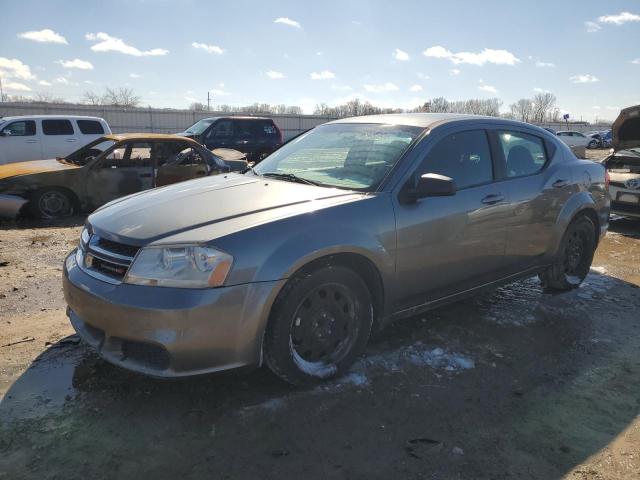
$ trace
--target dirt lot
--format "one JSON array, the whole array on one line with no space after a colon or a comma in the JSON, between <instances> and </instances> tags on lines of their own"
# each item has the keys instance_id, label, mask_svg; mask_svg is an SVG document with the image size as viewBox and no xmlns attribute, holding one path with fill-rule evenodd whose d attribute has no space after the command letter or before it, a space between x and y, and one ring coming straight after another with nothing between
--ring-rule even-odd
<instances>
[{"instance_id":1,"label":"dirt lot","mask_svg":"<svg viewBox=\"0 0 640 480\"><path fill-rule=\"evenodd\" d=\"M534 278L391 326L375 339L348 376L317 388L295 389L282 383L264 368L246 375L228 374L173 381L150 380L106 364L78 342L66 320L60 282L62 258L77 243L82 218L49 225L26 221L0 225L0 479L204 478L413 479L543 478L600 479L640 478L640 261L640 223L617 219L598 250L590 277L578 291L557 295L544 294Z\"/></svg>"}]
</instances>

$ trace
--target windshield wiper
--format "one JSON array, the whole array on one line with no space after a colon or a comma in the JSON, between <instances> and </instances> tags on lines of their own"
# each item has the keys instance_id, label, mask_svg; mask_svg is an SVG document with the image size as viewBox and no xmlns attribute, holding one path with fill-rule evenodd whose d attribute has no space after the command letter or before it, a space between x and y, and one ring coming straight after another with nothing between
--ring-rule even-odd
<instances>
[{"instance_id":1,"label":"windshield wiper","mask_svg":"<svg viewBox=\"0 0 640 480\"><path fill-rule=\"evenodd\" d=\"M303 178L291 173L267 172L260 175L267 177L271 177L284 180L310 185L317 186L322 185L318 182L316 182Z\"/></svg>"}]
</instances>

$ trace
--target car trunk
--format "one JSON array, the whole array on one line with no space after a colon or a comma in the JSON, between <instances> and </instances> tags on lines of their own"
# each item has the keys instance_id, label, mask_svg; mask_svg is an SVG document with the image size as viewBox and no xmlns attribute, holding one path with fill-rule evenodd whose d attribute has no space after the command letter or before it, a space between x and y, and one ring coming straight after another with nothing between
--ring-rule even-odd
<instances>
[{"instance_id":1,"label":"car trunk","mask_svg":"<svg viewBox=\"0 0 640 480\"><path fill-rule=\"evenodd\" d=\"M631 149L632 148L640 148L640 105L636 105L622 110L612 126L612 145L615 151Z\"/></svg>"}]
</instances>

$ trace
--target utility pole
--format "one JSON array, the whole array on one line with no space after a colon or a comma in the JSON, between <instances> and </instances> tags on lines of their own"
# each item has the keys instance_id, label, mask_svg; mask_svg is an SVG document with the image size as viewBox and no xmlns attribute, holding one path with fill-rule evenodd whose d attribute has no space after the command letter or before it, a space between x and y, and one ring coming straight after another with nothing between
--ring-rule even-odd
<instances>
[{"instance_id":1,"label":"utility pole","mask_svg":"<svg viewBox=\"0 0 640 480\"><path fill-rule=\"evenodd\" d=\"M210 111L210 93L208 90L207 95L207 111Z\"/></svg>"},{"instance_id":2,"label":"utility pole","mask_svg":"<svg viewBox=\"0 0 640 480\"><path fill-rule=\"evenodd\" d=\"M2 77L0 74L0 103L4 102L4 97L2 85Z\"/></svg>"}]
</instances>

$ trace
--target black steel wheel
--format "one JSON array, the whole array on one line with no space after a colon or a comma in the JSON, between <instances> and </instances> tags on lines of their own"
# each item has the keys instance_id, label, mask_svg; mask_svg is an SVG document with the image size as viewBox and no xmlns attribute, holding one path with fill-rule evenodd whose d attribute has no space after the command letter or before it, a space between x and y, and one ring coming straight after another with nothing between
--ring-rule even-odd
<instances>
[{"instance_id":1,"label":"black steel wheel","mask_svg":"<svg viewBox=\"0 0 640 480\"><path fill-rule=\"evenodd\" d=\"M370 335L373 319L373 309L370 294L364 281L352 270L339 266L325 266L305 275L297 276L290 280L276 300L265 337L265 358L268 365L276 374L288 382L297 385L311 383L339 375L345 371L363 350Z\"/></svg>"},{"instance_id":2,"label":"black steel wheel","mask_svg":"<svg viewBox=\"0 0 640 480\"><path fill-rule=\"evenodd\" d=\"M570 223L562 239L559 252L554 264L540 275L543 286L549 289L562 291L577 288L583 281L589 272L592 262L596 246L596 240L595 225L589 217L581 215Z\"/></svg>"},{"instance_id":3,"label":"black steel wheel","mask_svg":"<svg viewBox=\"0 0 640 480\"><path fill-rule=\"evenodd\" d=\"M37 217L47 219L64 217L72 215L75 210L75 204L74 200L70 194L64 190L55 188L49 188L40 190L34 194L30 201L31 212Z\"/></svg>"}]
</instances>

